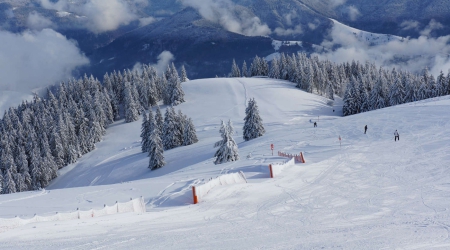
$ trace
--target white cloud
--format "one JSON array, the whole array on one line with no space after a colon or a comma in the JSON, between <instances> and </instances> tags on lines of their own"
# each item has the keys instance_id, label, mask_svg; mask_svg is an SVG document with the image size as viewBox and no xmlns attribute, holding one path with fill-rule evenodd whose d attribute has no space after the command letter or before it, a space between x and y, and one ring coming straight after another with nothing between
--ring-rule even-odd
<instances>
[{"instance_id":1,"label":"white cloud","mask_svg":"<svg viewBox=\"0 0 450 250\"><path fill-rule=\"evenodd\" d=\"M140 62L136 62L132 69L132 72L136 71L140 73L138 74L142 74L143 70L143 66Z\"/></svg>"},{"instance_id":2,"label":"white cloud","mask_svg":"<svg viewBox=\"0 0 450 250\"><path fill-rule=\"evenodd\" d=\"M294 35L301 34L303 33L303 29L302 29L301 25L298 25L293 28L284 29L279 27L277 27L274 31L277 35L282 36Z\"/></svg>"},{"instance_id":3,"label":"white cloud","mask_svg":"<svg viewBox=\"0 0 450 250\"><path fill-rule=\"evenodd\" d=\"M347 62L353 60L359 60L360 62L371 61L375 62L378 66L391 67L395 67L414 72L420 72L426 67L430 68L430 72L436 76L442 69L445 73L450 67L450 35L437 38L430 38L422 36L416 39L404 39L403 41L394 39L385 43L374 46L370 46L369 44L359 40L354 36L348 34L348 31L343 30L336 26L332 29L330 35L331 39L320 44L329 52L315 54L324 59L328 59L335 62ZM334 46L339 46L338 49L333 50Z\"/></svg>"},{"instance_id":4,"label":"white cloud","mask_svg":"<svg viewBox=\"0 0 450 250\"><path fill-rule=\"evenodd\" d=\"M360 13L358 9L354 6L349 6L347 9L348 15L351 21L356 21L361 14Z\"/></svg>"},{"instance_id":5,"label":"white cloud","mask_svg":"<svg viewBox=\"0 0 450 250\"><path fill-rule=\"evenodd\" d=\"M227 30L232 32L249 36L263 36L268 35L272 32L267 25L262 23L260 19L247 11L241 9L230 0L212 0L208 1L200 0L180 0L183 5L192 7L199 11L203 18L218 24Z\"/></svg>"},{"instance_id":6,"label":"white cloud","mask_svg":"<svg viewBox=\"0 0 450 250\"><path fill-rule=\"evenodd\" d=\"M27 26L29 29L36 30L41 30L45 28L54 28L55 26L55 24L49 19L45 17L34 11L30 13L27 19Z\"/></svg>"},{"instance_id":7,"label":"white cloud","mask_svg":"<svg viewBox=\"0 0 450 250\"><path fill-rule=\"evenodd\" d=\"M426 28L419 33L423 36L428 36L430 35L432 31L436 30L441 29L444 27L441 23L438 22L433 19L429 22L429 24L425 27Z\"/></svg>"},{"instance_id":8,"label":"white cloud","mask_svg":"<svg viewBox=\"0 0 450 250\"><path fill-rule=\"evenodd\" d=\"M334 8L339 6L345 4L346 0L329 0L327 1L329 5L330 5Z\"/></svg>"},{"instance_id":9,"label":"white cloud","mask_svg":"<svg viewBox=\"0 0 450 250\"><path fill-rule=\"evenodd\" d=\"M309 29L314 30L317 28L317 25L313 23L308 23L308 25Z\"/></svg>"},{"instance_id":10,"label":"white cloud","mask_svg":"<svg viewBox=\"0 0 450 250\"><path fill-rule=\"evenodd\" d=\"M156 21L157 21L157 19L153 17L147 17L145 18L141 18L139 19L140 25L141 26L145 26L150 24Z\"/></svg>"},{"instance_id":11,"label":"white cloud","mask_svg":"<svg viewBox=\"0 0 450 250\"><path fill-rule=\"evenodd\" d=\"M95 33L100 33L117 29L120 25L126 25L133 21L139 19L138 15L136 14L139 9L148 5L148 0L136 0L132 1L120 0L92 0L83 2L73 3L69 0L60 0L56 2L50 2L50 0L40 0L41 6L48 9L52 9L60 11L65 11L75 13L78 15L87 17L85 24L84 24L87 29ZM143 21L149 21L149 19Z\"/></svg>"},{"instance_id":12,"label":"white cloud","mask_svg":"<svg viewBox=\"0 0 450 250\"><path fill-rule=\"evenodd\" d=\"M400 27L404 30L410 30L415 29L413 30L418 30L418 29L420 25L421 24L417 21L411 20L406 20L408 21L403 21L400 25Z\"/></svg>"},{"instance_id":13,"label":"white cloud","mask_svg":"<svg viewBox=\"0 0 450 250\"><path fill-rule=\"evenodd\" d=\"M169 51L163 51L157 58L158 60L156 64L150 65L152 66L156 69L159 74L162 74L166 70L168 65L175 59L174 55Z\"/></svg>"},{"instance_id":14,"label":"white cloud","mask_svg":"<svg viewBox=\"0 0 450 250\"><path fill-rule=\"evenodd\" d=\"M29 91L36 88L50 85L63 80L67 80L72 74L73 70L78 67L89 63L89 60L82 54L75 44L68 40L62 35L51 29L44 29L40 31L27 31L21 34L15 34L4 31L0 31L0 67L0 90Z\"/></svg>"}]
</instances>

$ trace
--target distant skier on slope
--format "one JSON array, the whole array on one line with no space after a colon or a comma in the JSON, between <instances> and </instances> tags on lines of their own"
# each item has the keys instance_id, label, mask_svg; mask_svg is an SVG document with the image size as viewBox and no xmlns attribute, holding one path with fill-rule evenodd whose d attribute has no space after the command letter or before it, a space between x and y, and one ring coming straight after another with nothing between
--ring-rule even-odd
<instances>
[{"instance_id":1,"label":"distant skier on slope","mask_svg":"<svg viewBox=\"0 0 450 250\"><path fill-rule=\"evenodd\" d=\"M314 127L317 127L317 122L314 122Z\"/></svg>"},{"instance_id":2,"label":"distant skier on slope","mask_svg":"<svg viewBox=\"0 0 450 250\"><path fill-rule=\"evenodd\" d=\"M395 130L394 135L395 136L394 139L395 141L399 140L399 134L397 130Z\"/></svg>"},{"instance_id":3,"label":"distant skier on slope","mask_svg":"<svg viewBox=\"0 0 450 250\"><path fill-rule=\"evenodd\" d=\"M364 130L364 134L366 134L368 128L367 125L365 125Z\"/></svg>"}]
</instances>

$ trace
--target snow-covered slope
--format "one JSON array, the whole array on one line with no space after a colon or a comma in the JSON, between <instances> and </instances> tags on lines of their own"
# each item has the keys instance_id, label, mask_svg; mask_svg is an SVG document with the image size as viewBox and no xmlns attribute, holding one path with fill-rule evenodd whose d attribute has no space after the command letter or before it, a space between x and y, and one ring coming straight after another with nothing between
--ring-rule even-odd
<instances>
[{"instance_id":1,"label":"snow-covered slope","mask_svg":"<svg viewBox=\"0 0 450 250\"><path fill-rule=\"evenodd\" d=\"M65 169L47 190L0 196L0 219L16 215L31 216L35 213L45 214L101 207L142 195L146 201L147 213L143 215L123 214L84 220L48 222L30 224L0 233L0 249L184 249L311 249L322 248L367 249L396 248L415 249L450 248L448 236L449 163L450 123L445 115L450 105L449 97L398 106L344 118L340 117L339 108L327 105L327 100L295 89L291 83L264 78L241 79L243 78L194 80L183 84L187 102L177 107L194 120L200 142L191 146L165 151L167 166L151 173L146 166L148 160L139 148L140 122L125 124L117 122L110 128L104 141L92 152L75 164ZM218 127L221 119L229 118L234 122L238 134L235 138L239 145L241 160L220 165L213 165L213 143L219 139ZM244 171L249 183L215 188L196 205L192 205L191 185L219 174ZM255 97L268 133L262 137L248 142L241 140L242 128L246 99ZM269 179L268 164L285 160L271 155L270 146L272 142L277 150L295 154L304 151L306 163L288 167L274 179ZM400 141L394 142L393 133L396 128L400 134ZM363 134L363 127L368 124L368 134ZM311 121L318 121L318 127L314 128Z\"/></svg>"},{"instance_id":2,"label":"snow-covered slope","mask_svg":"<svg viewBox=\"0 0 450 250\"><path fill-rule=\"evenodd\" d=\"M392 41L404 41L404 38L398 36L394 36L389 34L381 34L373 33L365 31L350 27L335 20L331 19L333 21L333 25L335 30L335 32L342 34L344 36L354 36L358 41L366 44L369 46L374 46L379 45L386 44Z\"/></svg>"}]
</instances>

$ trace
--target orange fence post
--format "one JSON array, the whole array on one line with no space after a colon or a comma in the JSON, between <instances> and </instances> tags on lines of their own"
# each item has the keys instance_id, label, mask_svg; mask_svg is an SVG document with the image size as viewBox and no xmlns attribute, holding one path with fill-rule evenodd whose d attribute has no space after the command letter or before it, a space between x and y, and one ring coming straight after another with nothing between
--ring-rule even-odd
<instances>
[{"instance_id":1,"label":"orange fence post","mask_svg":"<svg viewBox=\"0 0 450 250\"><path fill-rule=\"evenodd\" d=\"M300 151L300 155L303 163L306 163L304 159L303 153L301 152Z\"/></svg>"},{"instance_id":2,"label":"orange fence post","mask_svg":"<svg viewBox=\"0 0 450 250\"><path fill-rule=\"evenodd\" d=\"M270 176L270 178L274 178L273 177L272 164L269 164Z\"/></svg>"},{"instance_id":3,"label":"orange fence post","mask_svg":"<svg viewBox=\"0 0 450 250\"><path fill-rule=\"evenodd\" d=\"M195 186L192 186L193 196L193 200L194 204L197 204L198 202L198 196L197 198L196 193Z\"/></svg>"}]
</instances>

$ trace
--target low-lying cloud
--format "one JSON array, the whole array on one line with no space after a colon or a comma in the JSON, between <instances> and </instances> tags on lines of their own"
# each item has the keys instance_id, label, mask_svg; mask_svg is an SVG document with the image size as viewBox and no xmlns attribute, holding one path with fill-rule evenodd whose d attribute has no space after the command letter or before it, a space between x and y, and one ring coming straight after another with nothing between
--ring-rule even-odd
<instances>
[{"instance_id":1,"label":"low-lying cloud","mask_svg":"<svg viewBox=\"0 0 450 250\"><path fill-rule=\"evenodd\" d=\"M420 32L420 35L425 36L430 36L431 32L435 30L438 30L444 28L444 26L440 23L433 19L429 22L429 23L425 28L425 29Z\"/></svg>"},{"instance_id":2,"label":"low-lying cloud","mask_svg":"<svg viewBox=\"0 0 450 250\"><path fill-rule=\"evenodd\" d=\"M295 19L297 19L298 15L296 11L292 11L289 13L284 15L284 20L286 25L287 26L283 28L281 27L277 27L274 31L277 35L282 36L298 35L303 33L303 29L301 24L296 24Z\"/></svg>"},{"instance_id":3,"label":"low-lying cloud","mask_svg":"<svg viewBox=\"0 0 450 250\"><path fill-rule=\"evenodd\" d=\"M166 71L167 67L170 63L174 61L175 58L173 54L169 51L163 51L157 58L158 60L156 64L150 65L152 66L157 70L158 74L161 74Z\"/></svg>"},{"instance_id":4,"label":"low-lying cloud","mask_svg":"<svg viewBox=\"0 0 450 250\"><path fill-rule=\"evenodd\" d=\"M202 0L180 0L183 5L195 8L202 16L204 18L220 25L227 30L232 32L249 36L265 36L271 34L271 29L267 25L262 23L260 19L247 11L240 8L231 1L229 0L212 0L208 1Z\"/></svg>"},{"instance_id":5,"label":"low-lying cloud","mask_svg":"<svg viewBox=\"0 0 450 250\"><path fill-rule=\"evenodd\" d=\"M349 19L352 21L356 21L359 17L361 14L359 10L354 6L349 6L348 8L347 6L347 11Z\"/></svg>"},{"instance_id":6,"label":"low-lying cloud","mask_svg":"<svg viewBox=\"0 0 450 250\"><path fill-rule=\"evenodd\" d=\"M378 66L389 67L394 67L418 73L426 67L430 68L430 72L436 76L440 71L447 72L450 67L450 35L437 38L432 38L424 36L415 39L407 38L402 40L398 39L392 39L378 45L370 46L366 41L362 41L351 35L346 31L335 25L330 34L330 39L322 43L321 51L325 48L327 52L317 52L316 55L323 59L328 59L335 62L346 62L354 60L359 60L360 62L371 61L375 62ZM337 45L339 48L333 50Z\"/></svg>"},{"instance_id":7,"label":"low-lying cloud","mask_svg":"<svg viewBox=\"0 0 450 250\"><path fill-rule=\"evenodd\" d=\"M27 22L27 27L30 29L35 30L39 30L39 31L46 28L55 28L56 26L51 20L45 17L34 11L28 15Z\"/></svg>"},{"instance_id":8,"label":"low-lying cloud","mask_svg":"<svg viewBox=\"0 0 450 250\"><path fill-rule=\"evenodd\" d=\"M89 60L83 55L75 44L59 33L51 29L44 29L40 31L27 31L20 34L15 34L0 30L0 90L6 90L26 92L37 88L51 85L60 81L66 80L72 76L73 70L80 66L88 64Z\"/></svg>"},{"instance_id":9,"label":"low-lying cloud","mask_svg":"<svg viewBox=\"0 0 450 250\"><path fill-rule=\"evenodd\" d=\"M84 23L85 28L86 28L94 33L101 33L107 31L115 30L122 25L127 25L131 22L139 19L138 15L136 14L138 9L148 5L148 0L136 0L132 1L118 0L93 0L75 3L73 3L69 0L60 0L56 2L52 2L49 0L40 0L41 6L48 9L52 9L60 11L65 11L76 14L80 16L86 17L86 21ZM148 24L150 19L145 19L141 21Z\"/></svg>"}]
</instances>

